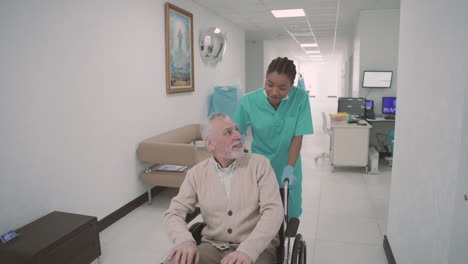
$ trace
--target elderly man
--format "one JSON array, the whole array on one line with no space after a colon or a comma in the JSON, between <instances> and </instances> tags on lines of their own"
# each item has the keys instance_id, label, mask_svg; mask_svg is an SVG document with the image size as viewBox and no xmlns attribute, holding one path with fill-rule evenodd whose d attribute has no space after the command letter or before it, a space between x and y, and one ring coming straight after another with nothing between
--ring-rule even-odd
<instances>
[{"instance_id":1,"label":"elderly man","mask_svg":"<svg viewBox=\"0 0 468 264\"><path fill-rule=\"evenodd\" d=\"M171 201L170 208L165 212L164 221L168 229L170 237L176 246L170 254L166 263L187 264L197 263L208 264L242 264L261 263L270 264L275 263L276 255L276 247L280 244L276 236L281 225L284 213L275 174L268 159L258 154L243 154L242 138L235 123L223 113L213 113L202 127L202 136L209 150L213 153L213 157L201 162L189 170L177 196ZM185 220L187 214L194 212L197 202L201 210L201 214L206 225L202 233L202 243L198 246L188 230Z\"/></svg>"}]
</instances>

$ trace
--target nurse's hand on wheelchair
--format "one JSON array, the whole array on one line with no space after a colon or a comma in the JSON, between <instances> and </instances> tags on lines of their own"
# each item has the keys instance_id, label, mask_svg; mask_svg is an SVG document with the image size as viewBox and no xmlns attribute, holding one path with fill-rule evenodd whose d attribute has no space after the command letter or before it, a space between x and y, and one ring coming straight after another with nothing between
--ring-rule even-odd
<instances>
[{"instance_id":1,"label":"nurse's hand on wheelchair","mask_svg":"<svg viewBox=\"0 0 468 264\"><path fill-rule=\"evenodd\" d=\"M288 165L284 168L281 178L281 187L284 187L284 182L287 178L289 182L289 187L290 189L294 188L295 184L297 183L297 179L294 175L294 169L292 166Z\"/></svg>"},{"instance_id":2,"label":"nurse's hand on wheelchair","mask_svg":"<svg viewBox=\"0 0 468 264\"><path fill-rule=\"evenodd\" d=\"M199 262L199 254L198 249L195 243L195 242L190 241L186 241L174 248L168 258L169 262L170 261L174 259L174 263L177 264L198 264Z\"/></svg>"},{"instance_id":3,"label":"nurse's hand on wheelchair","mask_svg":"<svg viewBox=\"0 0 468 264\"><path fill-rule=\"evenodd\" d=\"M242 252L239 251L235 251L227 255L221 260L220 264L252 264L252 260L249 256Z\"/></svg>"}]
</instances>

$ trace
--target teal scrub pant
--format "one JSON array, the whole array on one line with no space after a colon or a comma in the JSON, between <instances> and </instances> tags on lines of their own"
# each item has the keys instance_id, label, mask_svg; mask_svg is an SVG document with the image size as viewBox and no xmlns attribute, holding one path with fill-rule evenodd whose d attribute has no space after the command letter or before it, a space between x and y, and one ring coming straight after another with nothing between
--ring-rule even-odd
<instances>
[{"instance_id":1,"label":"teal scrub pant","mask_svg":"<svg viewBox=\"0 0 468 264\"><path fill-rule=\"evenodd\" d=\"M299 156L294 169L294 176L296 177L297 181L293 188L289 188L288 211L288 218L290 219L294 217L299 218L302 213L302 164L301 157ZM273 166L277 179L278 183L281 188L282 185L281 179L283 168L284 170L284 164L279 165L279 161L278 163L271 163L277 166Z\"/></svg>"},{"instance_id":2,"label":"teal scrub pant","mask_svg":"<svg viewBox=\"0 0 468 264\"><path fill-rule=\"evenodd\" d=\"M288 219L290 219L294 217L298 218L301 216L302 212L302 177L297 179L297 182L293 189L289 189L288 210Z\"/></svg>"},{"instance_id":3,"label":"teal scrub pant","mask_svg":"<svg viewBox=\"0 0 468 264\"><path fill-rule=\"evenodd\" d=\"M289 188L288 209L288 219L294 218L294 217L298 218L301 216L302 212L302 169L300 164L296 164L295 171L294 169L294 174L297 180L296 184L293 188ZM282 174L277 174L277 178L279 186L281 187L282 185L281 178ZM297 161L300 162L300 160Z\"/></svg>"}]
</instances>

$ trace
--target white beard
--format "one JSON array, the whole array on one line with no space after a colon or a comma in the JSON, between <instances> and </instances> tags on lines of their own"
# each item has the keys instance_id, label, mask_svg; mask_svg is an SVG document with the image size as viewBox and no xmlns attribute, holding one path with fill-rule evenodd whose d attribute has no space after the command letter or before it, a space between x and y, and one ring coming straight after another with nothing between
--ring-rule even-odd
<instances>
[{"instance_id":1,"label":"white beard","mask_svg":"<svg viewBox=\"0 0 468 264\"><path fill-rule=\"evenodd\" d=\"M234 151L231 151L224 153L224 155L223 155L225 159L235 159L239 158L242 154L244 152L240 151L236 152Z\"/></svg>"}]
</instances>

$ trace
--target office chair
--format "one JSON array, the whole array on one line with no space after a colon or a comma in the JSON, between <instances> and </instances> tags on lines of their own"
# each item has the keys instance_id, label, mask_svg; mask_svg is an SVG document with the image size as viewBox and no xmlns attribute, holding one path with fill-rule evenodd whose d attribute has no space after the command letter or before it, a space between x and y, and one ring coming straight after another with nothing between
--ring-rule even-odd
<instances>
[{"instance_id":1,"label":"office chair","mask_svg":"<svg viewBox=\"0 0 468 264\"><path fill-rule=\"evenodd\" d=\"M394 143L395 131L393 130L389 132L388 137L388 143L390 146L390 150L391 156L385 157L385 161L386 159L388 162L388 164L391 168L393 165L393 157Z\"/></svg>"},{"instance_id":2,"label":"office chair","mask_svg":"<svg viewBox=\"0 0 468 264\"><path fill-rule=\"evenodd\" d=\"M328 128L328 120L327 116L325 112L322 112L322 120L323 120L322 124L322 128L323 132L329 136L331 142L331 134L332 132L330 128ZM330 146L328 152L324 152L314 157L315 162L317 162L319 158L329 158L330 156ZM328 145L331 146L331 144Z\"/></svg>"}]
</instances>

